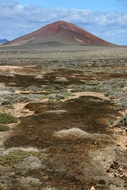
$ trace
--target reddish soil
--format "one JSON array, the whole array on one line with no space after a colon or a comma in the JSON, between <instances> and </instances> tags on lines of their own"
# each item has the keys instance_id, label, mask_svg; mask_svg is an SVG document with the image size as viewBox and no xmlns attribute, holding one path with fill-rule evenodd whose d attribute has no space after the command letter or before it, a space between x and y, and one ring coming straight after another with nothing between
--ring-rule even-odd
<instances>
[{"instance_id":1,"label":"reddish soil","mask_svg":"<svg viewBox=\"0 0 127 190\"><path fill-rule=\"evenodd\" d=\"M57 42L61 42L67 44L74 44L89 45L114 46L114 44L112 44L94 35L79 27L73 24L62 21L60 21L50 24L47 25L41 28L40 29L26 35L18 38L6 44L20 44L24 43L33 44L48 42L57 41Z\"/></svg>"},{"instance_id":2,"label":"reddish soil","mask_svg":"<svg viewBox=\"0 0 127 190\"><path fill-rule=\"evenodd\" d=\"M33 74L37 73L38 71L39 73L39 68L35 67L23 66L0 66L0 72L4 73L7 74L5 73L14 74L21 74L19 75L23 74L27 74L28 75L32 73Z\"/></svg>"}]
</instances>

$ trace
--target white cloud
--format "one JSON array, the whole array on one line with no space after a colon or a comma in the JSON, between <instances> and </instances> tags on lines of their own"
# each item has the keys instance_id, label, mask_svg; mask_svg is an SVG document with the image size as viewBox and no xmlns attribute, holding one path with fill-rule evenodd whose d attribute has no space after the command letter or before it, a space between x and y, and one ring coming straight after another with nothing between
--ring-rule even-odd
<instances>
[{"instance_id":1,"label":"white cloud","mask_svg":"<svg viewBox=\"0 0 127 190\"><path fill-rule=\"evenodd\" d=\"M38 6L30 5L24 6L15 1L0 1L0 8L1 6L0 15L0 20L1 24L0 31L0 38L5 38L12 39L22 35L26 34L35 30L45 25L46 24L60 20L64 20L78 25L91 32L104 38L111 41L109 36L114 36L115 34L116 38L116 42L120 43L120 39L117 38L119 37L120 38L120 33L122 36L121 38L126 37L127 29L127 13L109 12L93 12L87 9L86 10L72 9L58 8L54 10L47 10L43 8ZM114 41L111 42L115 42L115 37L113 37ZM127 45L127 41L125 42ZM121 33L122 30L122 35Z\"/></svg>"}]
</instances>

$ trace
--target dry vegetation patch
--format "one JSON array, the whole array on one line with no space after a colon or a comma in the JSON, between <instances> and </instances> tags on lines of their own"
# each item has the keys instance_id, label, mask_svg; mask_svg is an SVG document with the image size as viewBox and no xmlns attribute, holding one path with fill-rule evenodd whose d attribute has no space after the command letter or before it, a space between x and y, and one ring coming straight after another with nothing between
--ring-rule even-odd
<instances>
[{"instance_id":1,"label":"dry vegetation patch","mask_svg":"<svg viewBox=\"0 0 127 190\"><path fill-rule=\"evenodd\" d=\"M62 47L58 49L57 47L46 49L42 47L28 47L18 46L16 47L7 47L8 51L0 48L2 55L0 58L0 105L1 109L0 118L0 178L0 188L12 190L18 189L23 190L45 189L60 190L69 189L78 190L85 189L94 190L112 190L117 189L126 190L127 175L126 146L126 123L127 95L126 91L127 87L127 74L126 70L127 66L127 59L126 48L86 47ZM16 122L15 117L21 122L9 124L11 122ZM7 114L11 112L11 117ZM5 152L4 147L7 149Z\"/></svg>"}]
</instances>

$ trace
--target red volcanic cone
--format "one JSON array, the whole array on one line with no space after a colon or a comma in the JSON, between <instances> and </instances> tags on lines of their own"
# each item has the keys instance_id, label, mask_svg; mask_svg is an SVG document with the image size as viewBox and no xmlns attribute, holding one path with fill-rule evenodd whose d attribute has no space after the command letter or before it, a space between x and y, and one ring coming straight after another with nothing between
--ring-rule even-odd
<instances>
[{"instance_id":1,"label":"red volcanic cone","mask_svg":"<svg viewBox=\"0 0 127 190\"><path fill-rule=\"evenodd\" d=\"M77 26L73 24L62 21L60 21L50 24L47 25L33 32L18 38L13 40L6 44L37 44L49 42L57 42L66 44L79 45L91 45L110 46L114 46L114 44L108 42L96 36Z\"/></svg>"}]
</instances>

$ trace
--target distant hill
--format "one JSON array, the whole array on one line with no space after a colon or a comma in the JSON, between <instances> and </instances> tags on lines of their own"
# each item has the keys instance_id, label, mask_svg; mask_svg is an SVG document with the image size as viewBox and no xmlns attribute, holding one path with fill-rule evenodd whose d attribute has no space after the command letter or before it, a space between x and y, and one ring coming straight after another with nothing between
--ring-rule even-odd
<instances>
[{"instance_id":1,"label":"distant hill","mask_svg":"<svg viewBox=\"0 0 127 190\"><path fill-rule=\"evenodd\" d=\"M76 25L67 22L61 21L57 21L59 22L52 23L45 26L33 32L15 39L6 44L12 45L11 44L34 44L43 44L48 43L48 44L52 42L56 44L60 43L62 44L81 45L86 45L91 46L95 45L104 46L115 46L115 45L100 38L92 34Z\"/></svg>"},{"instance_id":2,"label":"distant hill","mask_svg":"<svg viewBox=\"0 0 127 190\"><path fill-rule=\"evenodd\" d=\"M9 42L7 39L0 39L0 44L3 44Z\"/></svg>"}]
</instances>

